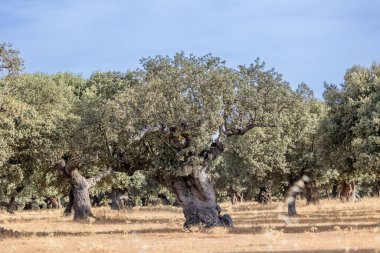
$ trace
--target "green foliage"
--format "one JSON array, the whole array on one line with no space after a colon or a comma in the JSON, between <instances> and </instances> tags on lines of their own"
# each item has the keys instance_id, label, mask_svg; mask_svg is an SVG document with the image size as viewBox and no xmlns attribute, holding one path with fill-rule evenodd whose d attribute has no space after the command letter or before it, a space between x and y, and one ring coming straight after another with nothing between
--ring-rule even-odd
<instances>
[{"instance_id":1,"label":"green foliage","mask_svg":"<svg viewBox=\"0 0 380 253\"><path fill-rule=\"evenodd\" d=\"M329 109L328 118L323 122L322 127L324 134L323 138L324 148L323 148L326 165L337 170L341 179L354 178L358 179L369 178L376 179L379 175L379 127L379 118L380 70L379 65L374 64L370 68L366 68L355 66L347 71L345 78L345 82L340 89L334 85L325 85L326 89L324 96Z\"/></svg>"},{"instance_id":2,"label":"green foliage","mask_svg":"<svg viewBox=\"0 0 380 253\"><path fill-rule=\"evenodd\" d=\"M41 191L47 187L48 174L52 173L51 168L54 161L65 153L67 147L66 140L70 138L71 130L78 120L78 117L71 112L76 102L72 87L64 80L65 76L40 74L23 74L11 79L3 79L2 82L8 82L7 85L10 91L5 95L1 105L2 109L0 120L1 124L0 134L5 137L1 141L7 145L3 150L6 150L7 155L2 155L1 164L2 172L1 182L2 194L7 195L17 186L23 186L34 185L35 191Z\"/></svg>"},{"instance_id":3,"label":"green foliage","mask_svg":"<svg viewBox=\"0 0 380 253\"><path fill-rule=\"evenodd\" d=\"M10 43L0 43L0 76L3 75L8 78L18 74L18 73L22 71L23 67L23 61L19 56L19 51L12 48L12 44Z\"/></svg>"},{"instance_id":4,"label":"green foliage","mask_svg":"<svg viewBox=\"0 0 380 253\"><path fill-rule=\"evenodd\" d=\"M334 180L349 178L365 179L369 182L379 179L380 157L380 66L375 64L369 68L355 66L347 71L343 87L325 83L325 104L315 99L312 90L305 84L301 84L295 92L290 87L274 69L267 70L258 58L253 64L235 69L227 67L222 59L209 55L199 57L177 53L173 58L160 56L141 59L141 68L127 73L113 72L96 72L87 80L71 73L45 74L21 74L23 63L18 51L13 49L10 44L2 43L0 49L0 197L4 199L12 194L17 187L23 186L25 194L56 195L68 190L68 181L51 166L63 156L70 158L83 158L83 162L79 169L84 176L90 177L107 168L126 173L117 173L101 182L92 192L97 193L109 191L113 188L128 189L128 193L137 199L159 194L170 195L157 183L168 177L187 176L205 165L205 156L215 144L222 143L222 156L216 159L209 170L218 191L244 192L253 197L261 186L272 185L272 190L279 196L283 194L286 188L304 174L316 178L319 185L328 185Z\"/></svg>"}]
</instances>

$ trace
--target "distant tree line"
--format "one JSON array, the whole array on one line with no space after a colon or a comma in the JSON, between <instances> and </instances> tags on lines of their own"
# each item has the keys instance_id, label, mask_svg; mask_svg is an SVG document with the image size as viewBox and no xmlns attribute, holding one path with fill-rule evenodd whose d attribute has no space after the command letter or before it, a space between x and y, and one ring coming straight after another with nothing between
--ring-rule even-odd
<instances>
[{"instance_id":1,"label":"distant tree line","mask_svg":"<svg viewBox=\"0 0 380 253\"><path fill-rule=\"evenodd\" d=\"M325 84L324 102L315 98L311 89L303 82L294 91L275 69L269 69L258 59L252 64L239 66L235 69L227 67L222 59L209 55L200 57L178 53L173 57L161 56L143 58L139 69L122 72L95 72L87 79L72 73L45 74L41 73L23 73L23 62L18 53L9 43L1 43L0 48L0 206L11 212L21 209L57 208L64 204L66 214L74 213L74 219L86 219L92 216L91 207L95 205L109 205L114 209L131 208L136 205L163 204L177 205L183 208L186 221L184 227L202 224L206 226L234 226L229 214L222 215L217 201L230 200L234 203L239 201L254 200L264 204L289 198L289 215L296 215L295 200L300 191L309 204L318 203L320 197L355 201L362 196L380 195L380 65L374 64L368 68L355 66L346 71L343 85Z\"/></svg>"}]
</instances>

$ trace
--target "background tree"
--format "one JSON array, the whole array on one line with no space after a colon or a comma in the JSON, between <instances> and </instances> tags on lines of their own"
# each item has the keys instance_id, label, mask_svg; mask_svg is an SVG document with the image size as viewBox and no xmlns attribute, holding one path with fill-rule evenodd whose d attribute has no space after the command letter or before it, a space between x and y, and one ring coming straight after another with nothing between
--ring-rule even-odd
<instances>
[{"instance_id":1,"label":"background tree","mask_svg":"<svg viewBox=\"0 0 380 253\"><path fill-rule=\"evenodd\" d=\"M76 117L70 111L74 103L74 97L70 87L62 82L55 81L50 76L42 74L23 74L11 80L8 84L12 91L6 95L8 101L13 100L15 108L7 125L8 129L12 129L12 140L8 144L12 153L2 165L4 176L1 178L6 182L4 188L10 197L9 209L14 204L15 196L28 186L35 185L36 187L32 187L35 191L39 190L37 186L44 185L40 180L45 180L45 176L54 161L61 153L65 148L65 140L68 138L70 126L66 122L75 121ZM10 109L5 109L4 114L11 112L11 107L7 107Z\"/></svg>"},{"instance_id":2,"label":"background tree","mask_svg":"<svg viewBox=\"0 0 380 253\"><path fill-rule=\"evenodd\" d=\"M286 168L285 173L278 175L278 179L283 175L283 183L285 191L289 193L288 214L291 216L296 215L295 203L297 194L305 187L303 184L306 184L305 193L307 198L307 203L318 203L319 195L315 184L321 176L325 174L325 169L320 163L319 156L320 148L318 135L319 127L319 123L325 114L325 108L323 104L314 98L312 90L306 84L302 83L298 87L296 91L296 95L291 112L287 116L287 120L284 124L284 137L289 139L286 154ZM311 181L307 180L299 181L302 185L291 188L298 180L306 179L305 175L312 179Z\"/></svg>"},{"instance_id":3,"label":"background tree","mask_svg":"<svg viewBox=\"0 0 380 253\"><path fill-rule=\"evenodd\" d=\"M325 84L325 91L324 95L326 103L329 108L328 116L322 125L323 132L325 133L323 137L325 165L339 172L338 180L343 181L342 186L349 185L349 190L344 192L350 195L352 200L355 200L355 186L354 181L348 182L351 180L358 180L369 179L376 181L378 177L378 166L376 165L378 158L377 146L378 130L378 108L377 108L379 88L379 66L375 64L370 68L366 68L355 66L347 71L345 77L345 83L339 88L335 85Z\"/></svg>"}]
</instances>

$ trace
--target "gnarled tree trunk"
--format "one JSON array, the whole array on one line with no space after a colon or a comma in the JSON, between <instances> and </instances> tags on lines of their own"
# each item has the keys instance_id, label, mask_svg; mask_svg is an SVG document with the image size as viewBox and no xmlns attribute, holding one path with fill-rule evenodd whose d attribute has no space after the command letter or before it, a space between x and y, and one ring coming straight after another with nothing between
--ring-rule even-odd
<instances>
[{"instance_id":1,"label":"gnarled tree trunk","mask_svg":"<svg viewBox=\"0 0 380 253\"><path fill-rule=\"evenodd\" d=\"M67 163L62 159L56 163L56 167L65 175L69 178L72 186L73 202L72 206L74 210L74 220L87 220L91 217L93 217L91 210L91 204L89 192L89 189L94 186L104 177L110 174L113 171L110 169L102 172L93 178L87 179L80 174L77 168L81 162L80 158Z\"/></svg>"},{"instance_id":2,"label":"gnarled tree trunk","mask_svg":"<svg viewBox=\"0 0 380 253\"><path fill-rule=\"evenodd\" d=\"M89 194L89 190L91 186L87 179L82 176L76 169L72 173L72 177L71 182L73 186L73 191L74 201L73 205L74 213L74 220L85 220L89 218L89 217L93 217L93 215L91 211L91 203Z\"/></svg>"},{"instance_id":3,"label":"gnarled tree trunk","mask_svg":"<svg viewBox=\"0 0 380 253\"><path fill-rule=\"evenodd\" d=\"M186 176L182 176L166 178L163 183L167 188L173 192L178 203L183 209L186 221L183 227L188 228L194 226L200 226L210 227L219 226L232 227L233 223L231 217L227 214L220 216L221 211L220 207L216 202L216 198L214 190L205 171L206 167L192 168L192 173Z\"/></svg>"}]
</instances>

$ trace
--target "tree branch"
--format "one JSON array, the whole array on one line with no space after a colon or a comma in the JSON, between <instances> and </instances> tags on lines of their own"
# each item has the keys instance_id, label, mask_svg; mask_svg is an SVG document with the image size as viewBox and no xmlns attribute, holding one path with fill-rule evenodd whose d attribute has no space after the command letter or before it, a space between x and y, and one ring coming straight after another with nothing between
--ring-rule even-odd
<instances>
[{"instance_id":1,"label":"tree branch","mask_svg":"<svg viewBox=\"0 0 380 253\"><path fill-rule=\"evenodd\" d=\"M103 178L107 176L113 172L113 169L111 168L109 169L108 169L104 171L97 174L96 176L89 179L87 179L87 181L89 185L90 188L96 185L96 183L103 179Z\"/></svg>"},{"instance_id":2,"label":"tree branch","mask_svg":"<svg viewBox=\"0 0 380 253\"><path fill-rule=\"evenodd\" d=\"M157 124L159 125L152 126L148 126L146 127L138 133L134 135L130 138L131 142L133 142L141 140L146 134L154 132L163 131L167 131L167 127L163 124Z\"/></svg>"},{"instance_id":3,"label":"tree branch","mask_svg":"<svg viewBox=\"0 0 380 253\"><path fill-rule=\"evenodd\" d=\"M209 150L205 151L204 151L200 154L202 155L204 159L204 163L207 163L215 159L224 152L224 147L223 143L218 141L213 141L211 145Z\"/></svg>"},{"instance_id":4,"label":"tree branch","mask_svg":"<svg viewBox=\"0 0 380 253\"><path fill-rule=\"evenodd\" d=\"M71 178L71 175L72 171L79 167L81 163L85 160L85 157L81 157L76 159L72 159L68 162L63 159L63 158L59 160L55 163L54 167L64 175L70 178Z\"/></svg>"},{"instance_id":5,"label":"tree branch","mask_svg":"<svg viewBox=\"0 0 380 253\"><path fill-rule=\"evenodd\" d=\"M277 125L276 124L264 123L250 123L244 128L240 128L232 129L228 130L227 134L227 138L233 136L239 135L243 135L249 131L250 130L257 127L277 127Z\"/></svg>"}]
</instances>

